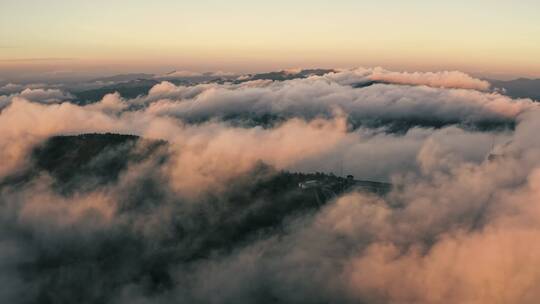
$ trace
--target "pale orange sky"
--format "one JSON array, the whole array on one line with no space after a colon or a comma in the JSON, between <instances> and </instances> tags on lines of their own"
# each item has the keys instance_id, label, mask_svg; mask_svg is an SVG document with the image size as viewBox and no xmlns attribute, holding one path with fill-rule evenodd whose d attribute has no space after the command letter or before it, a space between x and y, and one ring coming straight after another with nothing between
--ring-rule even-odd
<instances>
[{"instance_id":1,"label":"pale orange sky","mask_svg":"<svg viewBox=\"0 0 540 304\"><path fill-rule=\"evenodd\" d=\"M476 74L488 75L540 77L540 2L536 0L509 1L495 0L458 1L398 0L368 1L339 0L335 1L275 1L268 3L238 0L224 2L215 0L185 1L161 0L152 1L130 0L105 1L59 0L44 1L32 0L1 0L0 5L0 77L28 73L75 73L159 72L176 69L200 71L223 70L238 72L251 72L296 67L332 67L381 66L391 69L418 70L461 70Z\"/></svg>"}]
</instances>

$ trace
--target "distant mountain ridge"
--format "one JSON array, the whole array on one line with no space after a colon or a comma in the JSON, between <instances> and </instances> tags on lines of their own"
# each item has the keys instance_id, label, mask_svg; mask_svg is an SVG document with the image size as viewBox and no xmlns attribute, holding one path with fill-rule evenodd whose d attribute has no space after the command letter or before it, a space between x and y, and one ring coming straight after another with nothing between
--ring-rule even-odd
<instances>
[{"instance_id":1,"label":"distant mountain ridge","mask_svg":"<svg viewBox=\"0 0 540 304\"><path fill-rule=\"evenodd\" d=\"M163 81L168 81L178 85L194 85L202 83L240 83L250 81L261 80L282 81L305 78L312 76L319 76L336 71L332 69L302 69L304 70L292 71L285 70L270 72L239 75L227 73L191 73L174 71L160 76L152 74L142 73L122 74L99 78L94 79L95 82L103 82L103 86L96 88L81 90L73 90L69 92L77 97L74 102L80 104L87 104L99 101L107 94L117 92L126 98L134 98L143 95L147 95L151 88L155 85ZM493 89L513 98L530 98L540 102L540 79L519 78L512 80L503 80L485 79L491 83ZM384 81L367 81L353 84L354 88L360 88L369 86L380 83L384 84Z\"/></svg>"},{"instance_id":2,"label":"distant mountain ridge","mask_svg":"<svg viewBox=\"0 0 540 304\"><path fill-rule=\"evenodd\" d=\"M91 104L100 101L105 95L117 92L124 98L135 98L142 95L147 95L152 87L159 83L159 81L151 79L138 79L125 82L118 83L97 88L79 91L74 91L70 92L77 98L73 102L80 105Z\"/></svg>"},{"instance_id":3,"label":"distant mountain ridge","mask_svg":"<svg viewBox=\"0 0 540 304\"><path fill-rule=\"evenodd\" d=\"M507 81L499 80L488 80L494 88L503 89L503 93L511 97L516 98L530 98L540 102L540 79L519 78L512 80Z\"/></svg>"},{"instance_id":4,"label":"distant mountain ridge","mask_svg":"<svg viewBox=\"0 0 540 304\"><path fill-rule=\"evenodd\" d=\"M114 75L106 77L103 77L92 79L91 82L117 82L130 81L142 79L150 79L154 77L154 74L144 73L131 73L127 74L122 74Z\"/></svg>"},{"instance_id":5,"label":"distant mountain ridge","mask_svg":"<svg viewBox=\"0 0 540 304\"><path fill-rule=\"evenodd\" d=\"M143 95L147 95L153 86L163 81L168 81L176 85L194 85L202 83L224 83L228 82L235 83L258 80L265 80L280 81L304 78L315 75L322 75L335 71L330 69L307 69L296 71L282 71L263 73L241 75L237 75L228 73L201 73L174 71L161 75L148 74L142 73L122 74L99 78L94 79L93 82L104 82L103 86L91 89L73 90L69 91L77 98L72 102L82 105L93 103L98 101L108 94L118 92L123 98L134 98Z\"/></svg>"}]
</instances>

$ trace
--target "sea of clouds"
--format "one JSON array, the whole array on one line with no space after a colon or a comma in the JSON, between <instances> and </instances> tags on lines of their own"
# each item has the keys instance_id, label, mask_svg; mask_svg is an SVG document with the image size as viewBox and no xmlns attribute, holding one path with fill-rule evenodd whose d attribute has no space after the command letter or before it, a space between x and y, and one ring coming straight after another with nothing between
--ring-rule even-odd
<instances>
[{"instance_id":1,"label":"sea of clouds","mask_svg":"<svg viewBox=\"0 0 540 304\"><path fill-rule=\"evenodd\" d=\"M169 143L148 160L130 163L115 182L97 186L89 190L64 193L55 189L55 178L42 171L24 184L0 183L0 303L464 303L537 303L540 299L540 220L540 141L536 132L540 127L540 109L533 99L513 99L492 89L489 83L460 72L409 73L360 68L282 81L263 80L179 85L163 80L146 94L129 100L116 93L106 95L99 102L83 105L72 102L75 96L59 87L7 84L0 89L0 149L0 182L32 168L32 150L52 136L97 133L132 134ZM255 210L250 206L235 207L234 194L250 199L249 189L255 183L254 172L263 163L277 171L347 173L359 179L392 182L393 190L383 197L353 190L338 196L319 209L288 217L279 231L264 232L243 242L234 242L233 233L218 228L225 220L229 229L237 229L242 221L232 221ZM201 253L210 241L231 245L226 250ZM134 148L144 149L144 142ZM253 207L260 203L253 197Z\"/></svg>"}]
</instances>

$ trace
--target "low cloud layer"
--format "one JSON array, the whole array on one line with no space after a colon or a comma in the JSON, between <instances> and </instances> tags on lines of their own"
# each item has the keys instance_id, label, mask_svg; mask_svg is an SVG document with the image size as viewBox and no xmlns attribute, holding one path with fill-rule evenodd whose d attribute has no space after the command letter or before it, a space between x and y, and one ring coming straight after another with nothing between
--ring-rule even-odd
<instances>
[{"instance_id":1,"label":"low cloud layer","mask_svg":"<svg viewBox=\"0 0 540 304\"><path fill-rule=\"evenodd\" d=\"M147 98L149 112L161 115L169 115L192 120L205 120L218 116L222 117L275 115L287 117L301 117L308 119L322 115L329 117L337 107L345 112L350 118L360 124L381 124L401 122L414 125L431 124L471 124L512 122L521 113L533 105L531 100L513 100L505 96L494 93L485 93L472 90L452 90L423 87L409 87L381 84L359 89L328 81L320 77L283 82L270 82L266 81L252 82L239 85L202 85L194 87L177 87L169 83L162 83L153 88Z\"/></svg>"},{"instance_id":2,"label":"low cloud layer","mask_svg":"<svg viewBox=\"0 0 540 304\"><path fill-rule=\"evenodd\" d=\"M116 93L106 95L97 103L75 104L70 93L56 89L27 88L0 97L0 264L0 302L19 303L321 303L538 303L540 295L534 287L540 276L538 270L540 213L537 204L540 186L540 143L536 135L540 120L540 108L530 99L515 99L489 91L489 84L459 72L401 73L374 68L339 71L281 81L266 80L209 82L186 85L162 82L135 99ZM392 191L383 195L329 183L337 178L351 173L356 179L392 183ZM144 139L98 135L49 142L51 136L113 133L137 135ZM300 189L297 183L318 177L327 185L320 191ZM36 151L47 151L43 160Z\"/></svg>"},{"instance_id":3,"label":"low cloud layer","mask_svg":"<svg viewBox=\"0 0 540 304\"><path fill-rule=\"evenodd\" d=\"M0 96L0 110L8 105L16 98L22 98L26 100L46 104L66 102L74 98L71 94L62 91L58 89L47 89L37 88L33 89L29 88L24 88L22 91L8 95L4 95Z\"/></svg>"},{"instance_id":4,"label":"low cloud layer","mask_svg":"<svg viewBox=\"0 0 540 304\"><path fill-rule=\"evenodd\" d=\"M427 86L436 88L463 89L469 89L483 91L487 91L490 87L490 83L486 81L478 79L459 71L425 72L399 72L389 71L379 67L371 69L359 68L351 70L346 70L333 74L327 76L343 84L351 84L368 81L368 80L389 83L407 85L416 85Z\"/></svg>"}]
</instances>

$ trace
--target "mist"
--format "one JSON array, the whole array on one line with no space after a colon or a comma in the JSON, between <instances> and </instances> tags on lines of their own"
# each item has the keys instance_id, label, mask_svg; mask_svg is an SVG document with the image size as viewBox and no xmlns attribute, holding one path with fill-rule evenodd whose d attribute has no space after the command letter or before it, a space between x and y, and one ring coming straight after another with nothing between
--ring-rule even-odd
<instances>
[{"instance_id":1,"label":"mist","mask_svg":"<svg viewBox=\"0 0 540 304\"><path fill-rule=\"evenodd\" d=\"M80 88L100 88L96 81L74 84L38 85L8 84L0 89L0 239L0 302L13 303L267 303L537 303L540 297L536 284L540 279L539 262L540 192L540 143L536 134L540 124L540 109L534 99L509 97L488 82L457 71L404 73L374 67L308 72L289 70L269 75L236 75L220 72L202 74L183 71L150 77L157 83L131 98L105 89L98 101L80 99ZM139 85L135 79L108 82L102 85Z\"/></svg>"}]
</instances>

